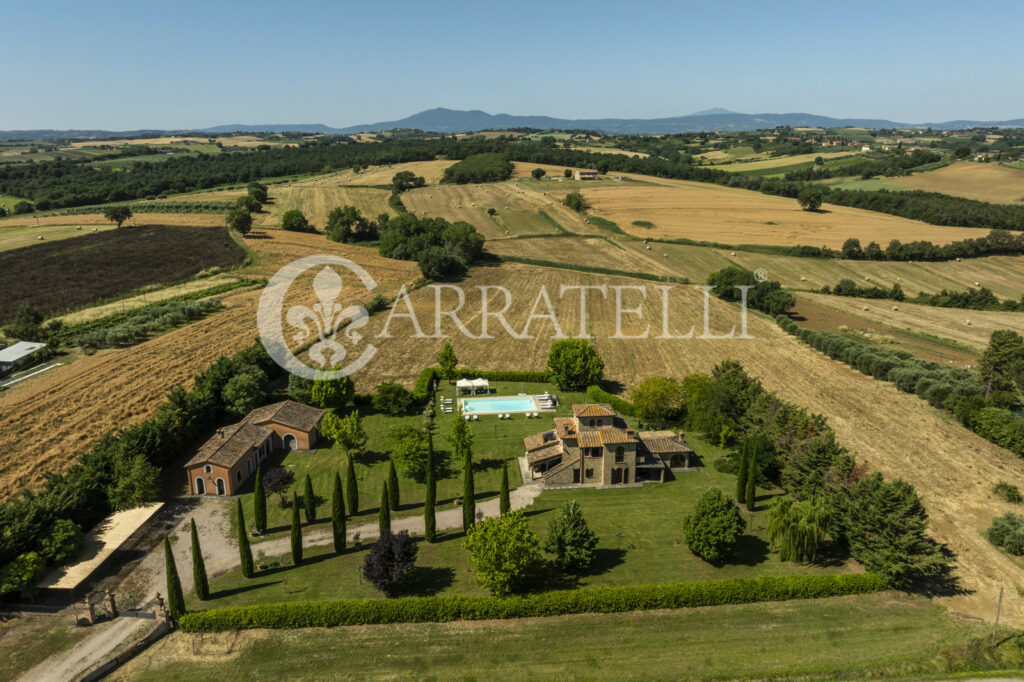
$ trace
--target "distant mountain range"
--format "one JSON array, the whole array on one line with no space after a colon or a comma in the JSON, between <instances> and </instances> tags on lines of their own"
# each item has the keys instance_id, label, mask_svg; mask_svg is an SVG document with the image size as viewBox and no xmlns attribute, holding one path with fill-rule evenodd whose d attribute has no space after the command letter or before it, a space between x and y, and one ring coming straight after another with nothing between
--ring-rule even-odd
<instances>
[{"instance_id":1,"label":"distant mountain range","mask_svg":"<svg viewBox=\"0 0 1024 682\"><path fill-rule=\"evenodd\" d=\"M803 113L769 114L743 114L720 108L712 108L684 116L653 119L628 119L608 118L586 119L564 119L545 116L526 116L435 108L397 120L336 128L321 124L220 125L196 130L147 130L125 131L83 130L19 130L0 131L0 140L24 139L31 140L54 138L111 138L149 134L207 134L241 132L293 132L332 134L349 134L404 129L415 129L433 132L450 133L520 128L593 130L613 134L664 134L694 132L739 131L772 128L777 126L810 127L916 128L961 129L984 126L1005 127L1024 127L1024 118L1000 121L982 121L960 120L935 123L905 123L881 119L839 118Z\"/></svg>"}]
</instances>

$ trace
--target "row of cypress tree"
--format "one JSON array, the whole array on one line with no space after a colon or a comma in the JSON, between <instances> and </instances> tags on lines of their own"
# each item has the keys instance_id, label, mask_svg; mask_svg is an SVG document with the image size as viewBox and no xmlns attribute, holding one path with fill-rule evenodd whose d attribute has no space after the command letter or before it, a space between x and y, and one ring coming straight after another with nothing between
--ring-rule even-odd
<instances>
[{"instance_id":1,"label":"row of cypress tree","mask_svg":"<svg viewBox=\"0 0 1024 682\"><path fill-rule=\"evenodd\" d=\"M336 473L334 479L331 506L333 544L335 552L343 552L347 546L347 530L346 507L350 515L358 512L358 492L352 460L350 456L345 473L345 493L340 475ZM456 419L453 425L453 441L456 455L463 458L463 529L467 531L476 523L475 488L472 455L472 433L464 419ZM429 419L427 427L428 443L428 458L424 512L424 533L426 541L434 542L436 538L436 481L433 442L433 420ZM378 515L380 536L391 532L391 512L399 509L400 493L397 472L392 460L382 492ZM169 540L164 537L168 599L168 611L172 618L179 618L185 611L184 596ZM193 573L196 597L201 600L209 599L209 585L195 522L191 520ZM251 578L255 569L241 500L237 500L238 535L241 569L244 577ZM298 496L293 491L291 529L291 553L294 566L303 562L302 528ZM266 494L262 484L262 468L256 474L253 508L255 529L262 534L267 528ZM303 509L308 524L317 520L316 498L309 475L304 482ZM503 517L511 508L507 465L503 465L499 497L499 511ZM753 468L753 464L747 467L748 454L745 448L740 472ZM752 487L755 476L749 476L751 491L747 508L752 508Z\"/></svg>"}]
</instances>

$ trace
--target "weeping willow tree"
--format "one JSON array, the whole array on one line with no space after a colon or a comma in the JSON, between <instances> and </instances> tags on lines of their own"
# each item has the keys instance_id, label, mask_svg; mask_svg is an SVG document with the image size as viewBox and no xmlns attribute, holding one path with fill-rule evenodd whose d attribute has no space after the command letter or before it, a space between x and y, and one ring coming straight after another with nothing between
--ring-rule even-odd
<instances>
[{"instance_id":1,"label":"weeping willow tree","mask_svg":"<svg viewBox=\"0 0 1024 682\"><path fill-rule=\"evenodd\" d=\"M768 511L768 532L772 548L779 552L781 560L811 563L815 561L820 547L827 533L831 515L820 500L799 501L786 497L777 497Z\"/></svg>"}]
</instances>

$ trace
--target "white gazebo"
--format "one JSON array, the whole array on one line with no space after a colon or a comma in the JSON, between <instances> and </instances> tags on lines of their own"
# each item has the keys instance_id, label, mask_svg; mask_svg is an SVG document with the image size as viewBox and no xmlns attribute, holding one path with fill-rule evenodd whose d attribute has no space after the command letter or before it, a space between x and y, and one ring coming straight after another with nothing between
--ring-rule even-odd
<instances>
[{"instance_id":1,"label":"white gazebo","mask_svg":"<svg viewBox=\"0 0 1024 682\"><path fill-rule=\"evenodd\" d=\"M456 383L456 394L467 393L474 395L478 392L489 393L489 381L481 377L476 379L459 379Z\"/></svg>"}]
</instances>

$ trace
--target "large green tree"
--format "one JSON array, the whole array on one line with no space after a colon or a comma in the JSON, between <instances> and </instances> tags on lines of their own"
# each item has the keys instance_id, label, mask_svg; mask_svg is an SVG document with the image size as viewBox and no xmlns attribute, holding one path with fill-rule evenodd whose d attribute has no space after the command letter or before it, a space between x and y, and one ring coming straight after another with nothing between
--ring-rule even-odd
<instances>
[{"instance_id":1,"label":"large green tree","mask_svg":"<svg viewBox=\"0 0 1024 682\"><path fill-rule=\"evenodd\" d=\"M427 428L428 450L424 512L424 537L427 542L434 542L436 535L436 478L434 462L433 429L431 421Z\"/></svg>"},{"instance_id":2,"label":"large green tree","mask_svg":"<svg viewBox=\"0 0 1024 682\"><path fill-rule=\"evenodd\" d=\"M468 551L478 583L496 595L503 596L525 589L541 563L538 539L520 509L500 517L489 518L470 528L462 544Z\"/></svg>"},{"instance_id":3,"label":"large green tree","mask_svg":"<svg viewBox=\"0 0 1024 682\"><path fill-rule=\"evenodd\" d=\"M775 498L768 511L768 532L772 548L779 552L781 561L790 561L810 563L815 561L832 523L831 515L826 505L820 500L811 500L797 501L787 496L780 496Z\"/></svg>"},{"instance_id":4,"label":"large green tree","mask_svg":"<svg viewBox=\"0 0 1024 682\"><path fill-rule=\"evenodd\" d=\"M354 410L344 417L339 417L332 412L325 415L321 425L324 435L330 439L348 456L356 456L363 452L369 439L368 435L364 428L362 418L357 410Z\"/></svg>"},{"instance_id":5,"label":"large green tree","mask_svg":"<svg viewBox=\"0 0 1024 682\"><path fill-rule=\"evenodd\" d=\"M267 528L266 492L263 485L263 467L258 467L255 479L253 495L254 521L254 526L257 532L261 534L265 533Z\"/></svg>"},{"instance_id":6,"label":"large green tree","mask_svg":"<svg viewBox=\"0 0 1024 682\"><path fill-rule=\"evenodd\" d=\"M391 428L388 433L388 438L391 445L391 453L392 461L396 461L400 467L404 475L418 482L424 482L426 478L429 445L426 431L409 424L401 424Z\"/></svg>"},{"instance_id":7,"label":"large green tree","mask_svg":"<svg viewBox=\"0 0 1024 682\"><path fill-rule=\"evenodd\" d=\"M835 499L841 514L840 526L849 544L852 556L868 570L886 575L895 587L906 587L935 577L942 573L950 562L943 554L941 548L927 536L928 516L913 486L900 479L890 482L885 481L879 471L862 478Z\"/></svg>"},{"instance_id":8,"label":"large green tree","mask_svg":"<svg viewBox=\"0 0 1024 682\"><path fill-rule=\"evenodd\" d=\"M116 223L117 227L120 228L124 222L130 219L133 214L132 210L127 206L123 205L116 205L105 208L103 212L106 219L111 222Z\"/></svg>"},{"instance_id":9,"label":"large green tree","mask_svg":"<svg viewBox=\"0 0 1024 682\"><path fill-rule=\"evenodd\" d=\"M165 536L163 541L165 557L165 568L167 588L167 611L172 619L179 619L186 611L182 587L168 536Z\"/></svg>"},{"instance_id":10,"label":"large green tree","mask_svg":"<svg viewBox=\"0 0 1024 682\"><path fill-rule=\"evenodd\" d=\"M297 209L292 209L285 212L282 217L282 221L281 225L284 230L309 232L314 229L302 211Z\"/></svg>"},{"instance_id":11,"label":"large green tree","mask_svg":"<svg viewBox=\"0 0 1024 682\"><path fill-rule=\"evenodd\" d=\"M297 495L293 492L290 540L292 560L295 566L301 565L303 558L303 542L299 503Z\"/></svg>"},{"instance_id":12,"label":"large green tree","mask_svg":"<svg viewBox=\"0 0 1024 682\"><path fill-rule=\"evenodd\" d=\"M354 385L350 377L345 376L331 379L315 379L311 388L310 397L313 404L322 408L339 410L345 407L354 395Z\"/></svg>"},{"instance_id":13,"label":"large green tree","mask_svg":"<svg viewBox=\"0 0 1024 682\"><path fill-rule=\"evenodd\" d=\"M447 340L438 354L437 361L442 371L443 377L450 380L454 377L454 371L458 363L452 344Z\"/></svg>"},{"instance_id":14,"label":"large green tree","mask_svg":"<svg viewBox=\"0 0 1024 682\"><path fill-rule=\"evenodd\" d=\"M238 540L241 570L244 577L249 578L253 577L254 573L254 565L252 553L246 527L244 514L241 499L237 499L236 510L238 521Z\"/></svg>"},{"instance_id":15,"label":"large green tree","mask_svg":"<svg viewBox=\"0 0 1024 682\"><path fill-rule=\"evenodd\" d=\"M675 379L660 377L649 377L641 382L634 390L631 397L636 411L636 416L642 420L660 426L670 421L679 418L683 409L682 399L683 393L680 385Z\"/></svg>"},{"instance_id":16,"label":"large green tree","mask_svg":"<svg viewBox=\"0 0 1024 682\"><path fill-rule=\"evenodd\" d=\"M590 566L593 561L598 538L590 529L583 515L582 509L575 500L569 500L562 505L557 516L550 521L544 549L555 556L553 563L561 570L571 572L580 572Z\"/></svg>"},{"instance_id":17,"label":"large green tree","mask_svg":"<svg viewBox=\"0 0 1024 682\"><path fill-rule=\"evenodd\" d=\"M736 504L730 500L718 488L709 488L701 494L689 515L684 519L683 528L687 544L693 553L711 563L720 563L729 555L746 525Z\"/></svg>"},{"instance_id":18,"label":"large green tree","mask_svg":"<svg viewBox=\"0 0 1024 682\"><path fill-rule=\"evenodd\" d=\"M197 599L201 600L205 600L209 598L209 588L208 577L205 569L205 565L201 550L197 529L194 519L190 519L191 533L191 546L193 570L194 589Z\"/></svg>"},{"instance_id":19,"label":"large green tree","mask_svg":"<svg viewBox=\"0 0 1024 682\"><path fill-rule=\"evenodd\" d=\"M358 486L353 457L348 455L345 473L345 498L349 516L355 516L358 512L359 505L358 494Z\"/></svg>"},{"instance_id":20,"label":"large green tree","mask_svg":"<svg viewBox=\"0 0 1024 682\"><path fill-rule=\"evenodd\" d=\"M237 232L244 237L246 235L250 233L253 225L253 218L251 213L245 209L236 207L228 211L225 218L226 225L232 230Z\"/></svg>"},{"instance_id":21,"label":"large green tree","mask_svg":"<svg viewBox=\"0 0 1024 682\"><path fill-rule=\"evenodd\" d=\"M380 505L378 509L378 519L380 536L384 536L386 533L390 533L391 523L389 499L387 482L385 482L382 488Z\"/></svg>"},{"instance_id":22,"label":"large green tree","mask_svg":"<svg viewBox=\"0 0 1024 682\"><path fill-rule=\"evenodd\" d=\"M1019 382L1024 376L1024 338L1017 332L1009 329L995 330L991 335L989 343L979 362L979 368L984 392L987 397L995 393L1003 393L1012 397L1007 402L1015 402L1015 395L1019 388Z\"/></svg>"},{"instance_id":23,"label":"large green tree","mask_svg":"<svg viewBox=\"0 0 1024 682\"><path fill-rule=\"evenodd\" d=\"M344 506L344 498L342 490L341 479L339 474L335 473L333 486L332 503L332 534L333 544L335 552L339 553L345 550L347 543L346 517Z\"/></svg>"},{"instance_id":24,"label":"large green tree","mask_svg":"<svg viewBox=\"0 0 1024 682\"><path fill-rule=\"evenodd\" d=\"M389 462L387 485L388 489L388 506L391 511L398 511L400 504L400 494L398 477L393 458Z\"/></svg>"},{"instance_id":25,"label":"large green tree","mask_svg":"<svg viewBox=\"0 0 1024 682\"><path fill-rule=\"evenodd\" d=\"M305 515L307 523L314 523L317 519L317 502L316 497L309 474L305 475L304 486L303 503Z\"/></svg>"},{"instance_id":26,"label":"large green tree","mask_svg":"<svg viewBox=\"0 0 1024 682\"><path fill-rule=\"evenodd\" d=\"M560 389L566 391L579 391L597 383L603 375L604 363L592 345L585 339L568 338L554 341L550 347L547 365L551 372L553 380Z\"/></svg>"},{"instance_id":27,"label":"large green tree","mask_svg":"<svg viewBox=\"0 0 1024 682\"><path fill-rule=\"evenodd\" d=\"M472 457L472 449L473 435L469 424L459 413L452 423L449 441L456 459L461 459L463 468L463 497L462 501L463 517L463 530L468 531L475 522L476 511L475 500L475 486Z\"/></svg>"}]
</instances>

